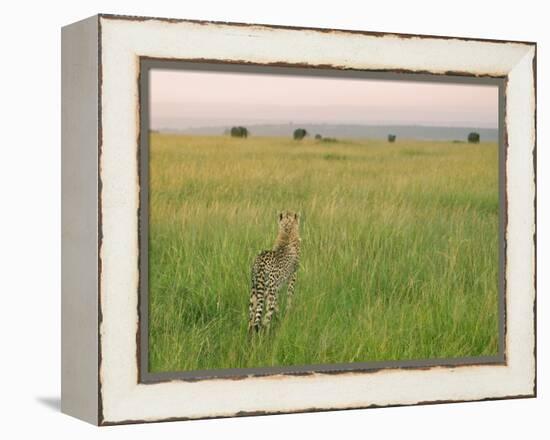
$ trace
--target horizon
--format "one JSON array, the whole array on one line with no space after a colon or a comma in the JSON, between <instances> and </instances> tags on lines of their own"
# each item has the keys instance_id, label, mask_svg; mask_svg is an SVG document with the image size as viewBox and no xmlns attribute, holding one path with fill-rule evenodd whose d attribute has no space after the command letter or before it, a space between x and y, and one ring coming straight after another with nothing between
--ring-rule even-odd
<instances>
[{"instance_id":1,"label":"horizon","mask_svg":"<svg viewBox=\"0 0 550 440\"><path fill-rule=\"evenodd\" d=\"M270 124L253 125L245 124L243 125L248 129L248 137L259 138L265 137L282 138L292 137L295 129L300 128L305 129L310 137L318 136L342 140L375 140L386 139L391 134L400 139L435 141L465 141L470 133L474 132L478 133L483 141L499 142L499 128L459 127L432 126L422 125L364 125L354 124L350 125L342 124ZM229 135L230 126L217 126L213 127L199 127L183 129L160 128L151 130L156 133L189 136L225 137ZM234 126L243 126L242 123Z\"/></svg>"}]
</instances>

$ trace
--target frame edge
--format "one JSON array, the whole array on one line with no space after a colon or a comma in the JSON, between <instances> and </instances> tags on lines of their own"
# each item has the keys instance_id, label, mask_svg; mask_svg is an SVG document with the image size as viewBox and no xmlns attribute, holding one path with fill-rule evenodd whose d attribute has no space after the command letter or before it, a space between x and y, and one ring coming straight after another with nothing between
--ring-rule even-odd
<instances>
[{"instance_id":1,"label":"frame edge","mask_svg":"<svg viewBox=\"0 0 550 440\"><path fill-rule=\"evenodd\" d=\"M141 22L154 20L169 23L192 23L202 25L211 25L241 27L261 27L269 29L278 30L309 31L324 33L334 33L355 34L380 37L391 36L404 39L417 38L439 39L448 40L471 41L493 43L503 43L527 45L536 45L536 41L510 40L495 39L472 37L449 36L443 35L402 33L390 31L369 31L354 29L331 28L293 25L281 25L261 23L240 22L179 18L175 18L152 16L145 16L125 14L99 13L98 18L103 19L129 21L136 21Z\"/></svg>"},{"instance_id":2,"label":"frame edge","mask_svg":"<svg viewBox=\"0 0 550 440\"><path fill-rule=\"evenodd\" d=\"M96 425L99 423L98 369L98 280L97 273L98 251L98 163L96 158L98 150L98 104L97 95L98 73L98 16L93 16L62 28L61 36L62 56L62 125L61 129L62 149L62 306L61 412Z\"/></svg>"}]
</instances>

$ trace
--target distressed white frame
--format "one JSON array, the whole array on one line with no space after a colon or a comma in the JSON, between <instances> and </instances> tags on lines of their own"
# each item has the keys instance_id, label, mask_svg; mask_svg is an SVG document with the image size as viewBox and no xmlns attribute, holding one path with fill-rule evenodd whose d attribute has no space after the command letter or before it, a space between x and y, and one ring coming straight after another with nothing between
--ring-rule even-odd
<instances>
[{"instance_id":1,"label":"distressed white frame","mask_svg":"<svg viewBox=\"0 0 550 440\"><path fill-rule=\"evenodd\" d=\"M99 282L100 346L98 420L99 424L231 416L235 415L414 404L443 401L462 401L534 396L536 379L534 308L535 300L535 171L534 166L535 132L535 45L531 43L504 42L428 37L413 37L305 29L278 28L256 25L239 25L106 16L99 16L100 138L100 222L102 235L99 258L101 268ZM138 91L139 57L194 60L213 60L267 64L283 62L292 64L373 70L400 70L439 73L457 72L472 75L506 76L507 179L506 196L507 200L506 323L506 365L488 365L417 369L392 369L364 373L356 372L328 375L246 377L240 380L212 379L194 382L178 381L148 384L138 383L137 333L138 329L138 215L139 197L138 156L139 115Z\"/></svg>"}]
</instances>

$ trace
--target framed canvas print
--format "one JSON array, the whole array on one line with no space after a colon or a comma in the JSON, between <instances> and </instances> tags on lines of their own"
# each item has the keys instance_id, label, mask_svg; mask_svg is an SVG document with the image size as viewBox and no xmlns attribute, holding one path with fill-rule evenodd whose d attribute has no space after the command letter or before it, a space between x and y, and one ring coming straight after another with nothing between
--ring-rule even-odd
<instances>
[{"instance_id":1,"label":"framed canvas print","mask_svg":"<svg viewBox=\"0 0 550 440\"><path fill-rule=\"evenodd\" d=\"M98 425L531 397L536 396L535 273L536 47L534 43L152 18L98 15L62 28L62 411Z\"/></svg>"}]
</instances>

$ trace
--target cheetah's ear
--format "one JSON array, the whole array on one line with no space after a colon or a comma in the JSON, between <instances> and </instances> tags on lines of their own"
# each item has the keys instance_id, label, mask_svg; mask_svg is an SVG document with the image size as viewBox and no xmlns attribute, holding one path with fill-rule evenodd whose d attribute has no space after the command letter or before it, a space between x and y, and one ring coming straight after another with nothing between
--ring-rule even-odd
<instances>
[{"instance_id":1,"label":"cheetah's ear","mask_svg":"<svg viewBox=\"0 0 550 440\"><path fill-rule=\"evenodd\" d=\"M294 213L294 216L295 220L299 220L300 216L299 213L295 212L297 213Z\"/></svg>"},{"instance_id":2,"label":"cheetah's ear","mask_svg":"<svg viewBox=\"0 0 550 440\"><path fill-rule=\"evenodd\" d=\"M279 216L278 214L279 221L282 221L283 217L283 212L279 212Z\"/></svg>"}]
</instances>

